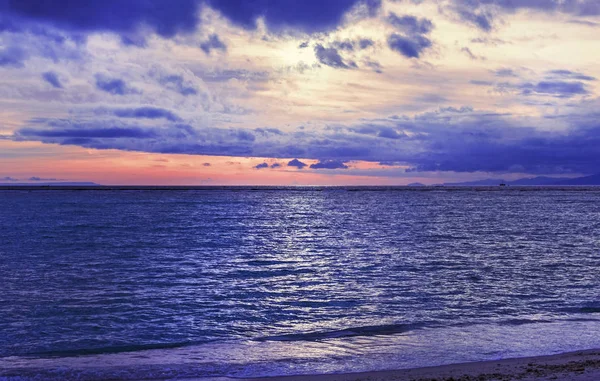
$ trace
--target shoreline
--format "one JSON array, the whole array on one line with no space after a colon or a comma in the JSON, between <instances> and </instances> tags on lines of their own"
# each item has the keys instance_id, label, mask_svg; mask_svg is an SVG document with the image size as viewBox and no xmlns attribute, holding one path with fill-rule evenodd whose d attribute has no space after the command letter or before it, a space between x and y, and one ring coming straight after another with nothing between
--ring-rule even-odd
<instances>
[{"instance_id":1,"label":"shoreline","mask_svg":"<svg viewBox=\"0 0 600 381\"><path fill-rule=\"evenodd\" d=\"M210 378L188 379L188 381L200 381L204 380L221 381L246 380L251 381L394 381L477 381L500 380L547 381L554 380L595 381L600 380L600 348L551 355L494 360L444 365L431 367L352 373L278 376L254 378Z\"/></svg>"}]
</instances>

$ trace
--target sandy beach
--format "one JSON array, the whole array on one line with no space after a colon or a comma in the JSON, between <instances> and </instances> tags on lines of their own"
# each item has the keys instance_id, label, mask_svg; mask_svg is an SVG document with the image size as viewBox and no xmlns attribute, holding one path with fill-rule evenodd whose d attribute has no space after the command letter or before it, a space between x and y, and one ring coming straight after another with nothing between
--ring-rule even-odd
<instances>
[{"instance_id":1,"label":"sandy beach","mask_svg":"<svg viewBox=\"0 0 600 381\"><path fill-rule=\"evenodd\" d=\"M459 364L422 368L348 374L319 375L256 378L251 381L404 381L476 381L499 380L547 381L554 380L595 381L600 380L600 349L594 349L547 356L520 358Z\"/></svg>"}]
</instances>

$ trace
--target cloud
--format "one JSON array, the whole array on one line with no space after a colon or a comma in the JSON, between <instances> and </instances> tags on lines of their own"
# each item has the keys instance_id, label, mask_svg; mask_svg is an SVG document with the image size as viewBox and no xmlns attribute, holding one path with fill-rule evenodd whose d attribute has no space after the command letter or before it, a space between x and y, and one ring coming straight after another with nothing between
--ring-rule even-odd
<instances>
[{"instance_id":1,"label":"cloud","mask_svg":"<svg viewBox=\"0 0 600 381\"><path fill-rule=\"evenodd\" d=\"M212 50L220 50L224 52L227 51L227 47L220 39L217 34L213 34L209 36L208 40L205 41L200 44L200 48L208 55L210 54Z\"/></svg>"},{"instance_id":2,"label":"cloud","mask_svg":"<svg viewBox=\"0 0 600 381\"><path fill-rule=\"evenodd\" d=\"M35 176L28 178L29 181L56 181L59 179L53 178L43 178Z\"/></svg>"},{"instance_id":3,"label":"cloud","mask_svg":"<svg viewBox=\"0 0 600 381\"><path fill-rule=\"evenodd\" d=\"M388 37L388 46L393 50L409 58L419 58L423 50L431 46L431 42L428 38L421 36L414 36L409 38L395 33Z\"/></svg>"},{"instance_id":4,"label":"cloud","mask_svg":"<svg viewBox=\"0 0 600 381\"><path fill-rule=\"evenodd\" d=\"M360 126L354 127L350 127L349 131L360 134L367 135L371 135L387 139L398 139L406 135L399 133L397 129L393 127L377 125L378 124L366 124Z\"/></svg>"},{"instance_id":5,"label":"cloud","mask_svg":"<svg viewBox=\"0 0 600 381\"><path fill-rule=\"evenodd\" d=\"M169 90L174 91L184 96L197 95L198 91L192 84L185 81L182 75L169 74L159 77L158 81L163 87Z\"/></svg>"},{"instance_id":6,"label":"cloud","mask_svg":"<svg viewBox=\"0 0 600 381\"><path fill-rule=\"evenodd\" d=\"M117 78L113 78L105 76L101 74L96 74L95 79L96 88L102 91L109 93L113 95L124 95L128 94L137 93L137 90L131 88L126 84L124 80Z\"/></svg>"},{"instance_id":7,"label":"cloud","mask_svg":"<svg viewBox=\"0 0 600 381\"><path fill-rule=\"evenodd\" d=\"M7 67L20 68L24 66L24 62L28 56L26 52L21 48L14 46L10 46L0 50L0 67Z\"/></svg>"},{"instance_id":8,"label":"cloud","mask_svg":"<svg viewBox=\"0 0 600 381\"><path fill-rule=\"evenodd\" d=\"M141 107L137 108L127 108L117 109L113 110L114 115L121 118L134 118L159 119L163 118L169 121L176 122L181 121L181 118L174 113L168 110L154 107Z\"/></svg>"},{"instance_id":9,"label":"cloud","mask_svg":"<svg viewBox=\"0 0 600 381\"><path fill-rule=\"evenodd\" d=\"M18 131L19 136L26 137L34 136L42 139L47 139L53 142L59 142L62 144L70 144L70 142L76 144L79 142L85 143L91 139L106 138L110 139L129 138L142 139L155 138L159 136L155 130L141 127L98 127L92 126L88 127L80 125L75 125L72 127L47 129L23 128Z\"/></svg>"},{"instance_id":10,"label":"cloud","mask_svg":"<svg viewBox=\"0 0 600 381\"><path fill-rule=\"evenodd\" d=\"M578 0L574 1L554 0L521 0L517 1L511 0L478 0L475 2L472 0L458 0L464 4L472 7L477 4L482 5L491 5L509 11L513 12L520 9L527 9L551 13L554 12L560 12L569 14L573 14L581 16L595 16L600 15L600 4L595 0Z\"/></svg>"},{"instance_id":11,"label":"cloud","mask_svg":"<svg viewBox=\"0 0 600 381\"><path fill-rule=\"evenodd\" d=\"M494 30L495 19L507 13L513 13L520 10L528 10L547 13L556 13L558 12L578 16L596 16L600 15L600 3L596 0L517 0L457 0L450 3L450 7L458 16L463 21L474 26L483 31L488 32ZM590 25L586 20L571 20L570 22L578 22Z\"/></svg>"},{"instance_id":12,"label":"cloud","mask_svg":"<svg viewBox=\"0 0 600 381\"><path fill-rule=\"evenodd\" d=\"M548 75L558 77L569 79L581 80L588 81L594 81L597 79L594 77L575 72L562 69L564 70L552 70L547 72Z\"/></svg>"},{"instance_id":13,"label":"cloud","mask_svg":"<svg viewBox=\"0 0 600 381\"><path fill-rule=\"evenodd\" d=\"M489 45L494 46L506 44L509 44L509 42L503 40L498 38L486 37L477 37L479 38L474 38L470 40L473 44L474 43Z\"/></svg>"},{"instance_id":14,"label":"cloud","mask_svg":"<svg viewBox=\"0 0 600 381\"><path fill-rule=\"evenodd\" d=\"M58 77L58 74L54 72L50 71L49 71L42 74L42 78L48 83L55 88L63 89L63 86Z\"/></svg>"},{"instance_id":15,"label":"cloud","mask_svg":"<svg viewBox=\"0 0 600 381\"><path fill-rule=\"evenodd\" d=\"M114 149L160 153L172 153L247 157L284 158L297 156L321 160L311 169L344 169L348 161L361 160L386 163L391 162L409 166L414 171L494 172L549 173L596 173L600 165L600 125L597 121L600 117L593 103L577 113L549 117L527 117L474 110L470 107L448 107L412 116L399 116L362 121L348 125L329 125L321 129L287 131L280 134L260 134L248 129L197 127L165 120L160 126L148 126L126 123L119 119L70 121L59 119L38 119L30 121L27 126L16 131L12 140L29 140L99 149ZM296 158L287 163L288 167L303 168L307 165ZM563 130L544 130L544 125L555 127L560 124Z\"/></svg>"},{"instance_id":16,"label":"cloud","mask_svg":"<svg viewBox=\"0 0 600 381\"><path fill-rule=\"evenodd\" d=\"M346 64L336 48L326 48L319 44L315 45L315 53L317 58L319 62L325 65L335 68L348 69L352 66L356 67L352 63Z\"/></svg>"},{"instance_id":17,"label":"cloud","mask_svg":"<svg viewBox=\"0 0 600 381\"><path fill-rule=\"evenodd\" d=\"M211 163L207 162L203 163L202 165L206 167L210 167L211 165Z\"/></svg>"},{"instance_id":18,"label":"cloud","mask_svg":"<svg viewBox=\"0 0 600 381\"><path fill-rule=\"evenodd\" d=\"M271 134L274 135L281 135L285 134L279 129L275 128L258 128L254 130L254 131L263 135L267 136Z\"/></svg>"},{"instance_id":19,"label":"cloud","mask_svg":"<svg viewBox=\"0 0 600 381\"><path fill-rule=\"evenodd\" d=\"M513 69L507 68L504 68L494 71L494 75L498 77L518 77L518 76Z\"/></svg>"},{"instance_id":20,"label":"cloud","mask_svg":"<svg viewBox=\"0 0 600 381\"><path fill-rule=\"evenodd\" d=\"M73 33L112 32L121 35L125 46L145 47L146 43L143 33L149 31L170 39L178 34L194 32L197 28L203 6L207 5L216 10L234 23L248 29L255 29L257 19L263 18L268 28L275 32L291 29L309 33L322 32L334 29L343 21L345 14L354 9L364 17L372 17L381 6L381 0L351 0L331 1L307 0L299 2L295 0L266 0L260 1L234 0L178 0L176 6L163 0L105 0L101 1L87 0L76 1L68 0L41 1L36 0L2 0L0 4L0 14L4 16L0 28L5 29L29 23L36 23L69 31Z\"/></svg>"},{"instance_id":21,"label":"cloud","mask_svg":"<svg viewBox=\"0 0 600 381\"><path fill-rule=\"evenodd\" d=\"M586 88L584 83L580 82L550 81L541 81L537 83L526 83L519 85L523 95L530 95L534 94L543 95L550 95L563 98L568 98L577 95L585 95L590 93Z\"/></svg>"},{"instance_id":22,"label":"cloud","mask_svg":"<svg viewBox=\"0 0 600 381\"><path fill-rule=\"evenodd\" d=\"M393 50L409 58L419 58L424 49L431 47L432 43L425 35L430 33L434 27L433 23L429 20L424 18L420 19L410 15L398 16L392 12L387 16L387 21L403 34L394 33L389 36L387 40L388 46Z\"/></svg>"},{"instance_id":23,"label":"cloud","mask_svg":"<svg viewBox=\"0 0 600 381\"><path fill-rule=\"evenodd\" d=\"M19 181L19 179L7 176L6 177L0 178L1 181L8 181L10 182Z\"/></svg>"},{"instance_id":24,"label":"cloud","mask_svg":"<svg viewBox=\"0 0 600 381\"><path fill-rule=\"evenodd\" d=\"M190 32L196 29L198 12L201 2L196 0L178 0L176 6L161 0L105 0L101 1L83 0L78 1L66 0L41 1L36 0L20 0L16 1L0 1L0 14L8 15L19 23L28 22L38 22L55 27L62 28L78 32L109 31L121 34L129 34L145 27L165 37L171 37L180 32Z\"/></svg>"},{"instance_id":25,"label":"cloud","mask_svg":"<svg viewBox=\"0 0 600 381\"><path fill-rule=\"evenodd\" d=\"M458 8L458 14L462 20L473 25L486 32L490 32L492 29L493 18L491 14L484 11L473 11L472 9L462 8Z\"/></svg>"},{"instance_id":26,"label":"cloud","mask_svg":"<svg viewBox=\"0 0 600 381\"><path fill-rule=\"evenodd\" d=\"M352 40L347 39L343 41L333 41L332 46L339 50L354 51L355 48L354 43Z\"/></svg>"},{"instance_id":27,"label":"cloud","mask_svg":"<svg viewBox=\"0 0 600 381\"><path fill-rule=\"evenodd\" d=\"M466 54L470 59L475 60L485 60L485 57L476 55L467 47L462 47L460 50Z\"/></svg>"},{"instance_id":28,"label":"cloud","mask_svg":"<svg viewBox=\"0 0 600 381\"><path fill-rule=\"evenodd\" d=\"M311 169L347 169L349 168L344 162L336 160L323 160L311 165L310 166Z\"/></svg>"},{"instance_id":29,"label":"cloud","mask_svg":"<svg viewBox=\"0 0 600 381\"><path fill-rule=\"evenodd\" d=\"M295 167L299 169L301 169L307 166L308 165L304 163L297 159L290 160L287 164L288 167Z\"/></svg>"},{"instance_id":30,"label":"cloud","mask_svg":"<svg viewBox=\"0 0 600 381\"><path fill-rule=\"evenodd\" d=\"M423 18L420 19L414 16L407 15L403 16L397 16L395 13L391 12L387 18L388 23L395 27L395 28L404 33L409 35L428 34L433 30L434 26L430 20Z\"/></svg>"},{"instance_id":31,"label":"cloud","mask_svg":"<svg viewBox=\"0 0 600 381\"><path fill-rule=\"evenodd\" d=\"M258 18L263 17L268 28L274 31L280 31L286 29L294 29L309 33L321 32L333 29L341 23L344 15L354 7L362 7L366 9L366 16L373 16L381 5L381 0L345 0L337 1L305 0L301 1L293 0L266 0L260 1L234 0L207 0L208 5L219 11L226 17L235 23L249 29L254 29Z\"/></svg>"},{"instance_id":32,"label":"cloud","mask_svg":"<svg viewBox=\"0 0 600 381\"><path fill-rule=\"evenodd\" d=\"M358 45L359 43L359 47L362 51L363 50L375 45L373 44L375 44L373 40L367 38L363 38L359 40Z\"/></svg>"},{"instance_id":33,"label":"cloud","mask_svg":"<svg viewBox=\"0 0 600 381\"><path fill-rule=\"evenodd\" d=\"M366 58L363 62L363 64L370 68L375 72L379 73L383 73L383 68L381 64L378 62L370 60L372 59Z\"/></svg>"},{"instance_id":34,"label":"cloud","mask_svg":"<svg viewBox=\"0 0 600 381\"><path fill-rule=\"evenodd\" d=\"M281 167L281 164L279 163L273 163L270 167L271 169L272 167L272 169Z\"/></svg>"},{"instance_id":35,"label":"cloud","mask_svg":"<svg viewBox=\"0 0 600 381\"><path fill-rule=\"evenodd\" d=\"M128 35L126 36L121 36L121 43L125 46L134 46L140 48L146 48L148 45L147 40L144 36L138 35Z\"/></svg>"},{"instance_id":36,"label":"cloud","mask_svg":"<svg viewBox=\"0 0 600 381\"><path fill-rule=\"evenodd\" d=\"M255 166L254 168L257 169L269 168L269 164L265 163L267 162L262 162L264 163L261 163Z\"/></svg>"},{"instance_id":37,"label":"cloud","mask_svg":"<svg viewBox=\"0 0 600 381\"><path fill-rule=\"evenodd\" d=\"M228 81L232 79L237 79L245 81L260 82L264 82L268 81L271 75L269 72L263 71L252 71L245 69L223 69L219 70L207 71L200 74L203 80L207 82L224 82Z\"/></svg>"}]
</instances>

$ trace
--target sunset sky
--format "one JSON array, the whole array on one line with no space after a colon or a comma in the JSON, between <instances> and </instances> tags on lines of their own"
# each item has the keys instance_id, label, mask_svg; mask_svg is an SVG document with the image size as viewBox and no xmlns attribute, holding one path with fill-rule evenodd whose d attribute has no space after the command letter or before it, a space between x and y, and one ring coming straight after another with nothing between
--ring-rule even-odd
<instances>
[{"instance_id":1,"label":"sunset sky","mask_svg":"<svg viewBox=\"0 0 600 381\"><path fill-rule=\"evenodd\" d=\"M243 184L286 185L438 183L488 178L512 179L541 175L572 177L600 172L600 0L233 0L0 0L0 183L54 181L91 181L103 184L170 184L192 185Z\"/></svg>"}]
</instances>

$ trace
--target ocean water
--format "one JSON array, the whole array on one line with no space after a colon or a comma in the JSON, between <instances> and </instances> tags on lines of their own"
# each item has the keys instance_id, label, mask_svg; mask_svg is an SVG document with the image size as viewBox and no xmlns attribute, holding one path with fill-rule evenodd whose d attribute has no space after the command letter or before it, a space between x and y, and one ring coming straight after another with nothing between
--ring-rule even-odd
<instances>
[{"instance_id":1,"label":"ocean water","mask_svg":"<svg viewBox=\"0 0 600 381\"><path fill-rule=\"evenodd\" d=\"M0 380L125 380L264 376L380 370L544 354L600 347L600 189L509 188L417 189L399 188L224 188L168 190L0 190Z\"/></svg>"}]
</instances>

